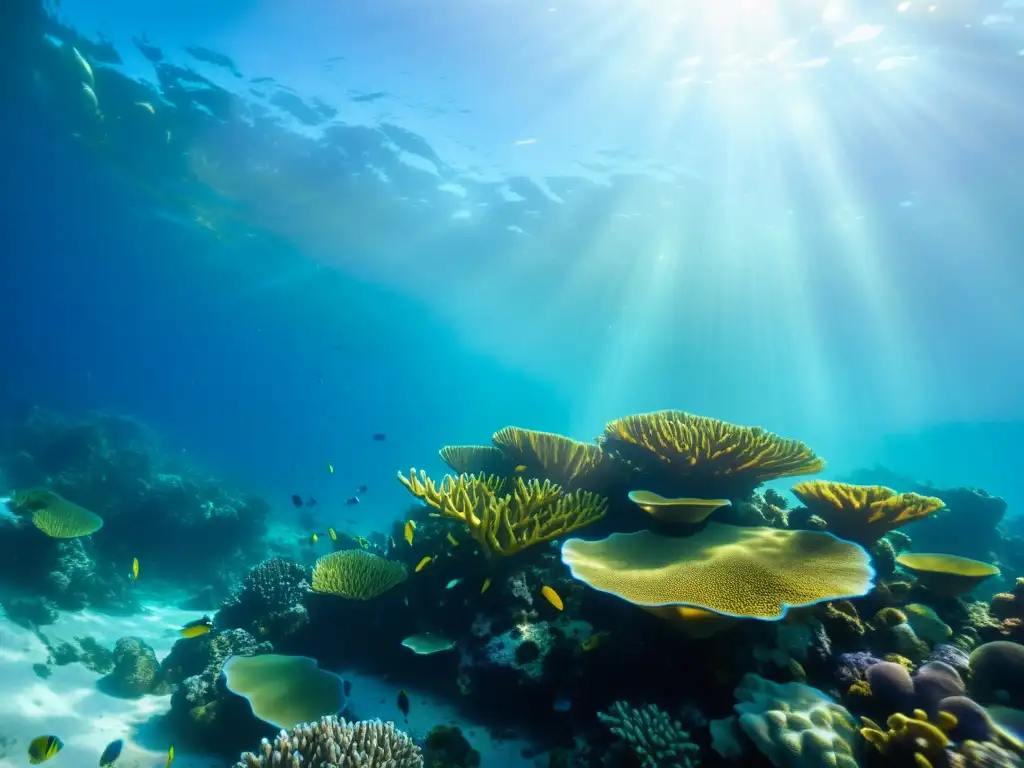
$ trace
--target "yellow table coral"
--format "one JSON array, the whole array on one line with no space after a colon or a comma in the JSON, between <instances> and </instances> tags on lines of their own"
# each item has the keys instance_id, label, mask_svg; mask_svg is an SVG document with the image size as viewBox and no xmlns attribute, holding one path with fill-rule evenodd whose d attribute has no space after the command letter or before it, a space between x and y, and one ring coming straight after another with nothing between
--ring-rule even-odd
<instances>
[{"instance_id":1,"label":"yellow table coral","mask_svg":"<svg viewBox=\"0 0 1024 768\"><path fill-rule=\"evenodd\" d=\"M816 473L824 467L824 461L802 442L782 437L758 427L746 427L674 410L620 417L606 425L603 440L605 447L642 471L671 476L680 495L706 497L740 498L762 483L780 477Z\"/></svg>"},{"instance_id":2,"label":"yellow table coral","mask_svg":"<svg viewBox=\"0 0 1024 768\"><path fill-rule=\"evenodd\" d=\"M840 537L865 544L873 543L886 533L908 523L927 517L944 506L942 499L910 493L900 493L882 486L866 486L821 480L798 483L792 491L810 512L825 521L828 530Z\"/></svg>"},{"instance_id":3,"label":"yellow table coral","mask_svg":"<svg viewBox=\"0 0 1024 768\"><path fill-rule=\"evenodd\" d=\"M473 539L490 555L508 556L528 547L566 535L604 517L609 504L604 497L580 490L566 495L560 486L547 481L513 479L510 493L502 493L509 483L505 479L493 476L473 475L445 476L439 486L423 472L412 469L408 477L399 472L398 478L414 496L438 510L441 515L464 523Z\"/></svg>"},{"instance_id":4,"label":"yellow table coral","mask_svg":"<svg viewBox=\"0 0 1024 768\"><path fill-rule=\"evenodd\" d=\"M689 537L666 537L646 531L629 534L615 534L601 541L567 540L562 547L562 558L575 578L596 589L614 594L640 606L689 605L733 617L773 620L783 617L789 608L863 595L872 589L874 573L868 553L858 545L835 538L829 533L740 527L710 522L701 532Z\"/></svg>"},{"instance_id":5,"label":"yellow table coral","mask_svg":"<svg viewBox=\"0 0 1024 768\"><path fill-rule=\"evenodd\" d=\"M545 478L568 489L584 487L595 482L596 477L607 473L612 460L597 445L574 440L560 434L531 430L510 426L497 431L492 438L494 444L518 466L522 466L527 473Z\"/></svg>"},{"instance_id":6,"label":"yellow table coral","mask_svg":"<svg viewBox=\"0 0 1024 768\"><path fill-rule=\"evenodd\" d=\"M311 589L315 592L339 596L351 599L368 600L380 595L405 581L407 577L407 570L402 563L385 559L360 549L333 552L318 558L313 569Z\"/></svg>"},{"instance_id":7,"label":"yellow table coral","mask_svg":"<svg viewBox=\"0 0 1024 768\"><path fill-rule=\"evenodd\" d=\"M493 446L467 445L449 445L440 449L439 456L453 471L459 474L473 474L480 473L491 475L507 476L514 471L516 464L498 448Z\"/></svg>"}]
</instances>

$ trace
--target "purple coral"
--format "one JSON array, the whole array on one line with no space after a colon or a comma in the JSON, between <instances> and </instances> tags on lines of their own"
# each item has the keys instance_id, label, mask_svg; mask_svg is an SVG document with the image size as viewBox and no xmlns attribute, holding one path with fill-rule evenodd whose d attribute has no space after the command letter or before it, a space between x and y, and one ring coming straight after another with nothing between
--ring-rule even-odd
<instances>
[{"instance_id":1,"label":"purple coral","mask_svg":"<svg viewBox=\"0 0 1024 768\"><path fill-rule=\"evenodd\" d=\"M842 653L837 657L836 676L839 682L850 685L857 681L865 679L866 670L873 665L878 664L881 660L866 652L858 651L856 652Z\"/></svg>"}]
</instances>

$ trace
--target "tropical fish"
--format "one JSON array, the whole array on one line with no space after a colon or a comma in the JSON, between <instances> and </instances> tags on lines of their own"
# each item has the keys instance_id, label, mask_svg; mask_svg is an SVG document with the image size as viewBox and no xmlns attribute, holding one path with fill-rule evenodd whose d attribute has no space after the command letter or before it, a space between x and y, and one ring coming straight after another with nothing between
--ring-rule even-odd
<instances>
[{"instance_id":1,"label":"tropical fish","mask_svg":"<svg viewBox=\"0 0 1024 768\"><path fill-rule=\"evenodd\" d=\"M410 520L405 523L404 530L404 537L407 543L411 546L413 545L415 525L414 521Z\"/></svg>"},{"instance_id":2,"label":"tropical fish","mask_svg":"<svg viewBox=\"0 0 1024 768\"><path fill-rule=\"evenodd\" d=\"M515 466L515 472L517 473L521 473L526 471L527 470L527 466L522 464Z\"/></svg>"},{"instance_id":3,"label":"tropical fish","mask_svg":"<svg viewBox=\"0 0 1024 768\"><path fill-rule=\"evenodd\" d=\"M171 765L174 759L174 747L175 746L171 745L168 750L167 756L167 760L164 768L170 768Z\"/></svg>"},{"instance_id":4,"label":"tropical fish","mask_svg":"<svg viewBox=\"0 0 1024 768\"><path fill-rule=\"evenodd\" d=\"M83 71L89 84L95 84L95 79L93 70L90 64L78 50L74 47L72 47L72 53L77 63Z\"/></svg>"},{"instance_id":5,"label":"tropical fish","mask_svg":"<svg viewBox=\"0 0 1024 768\"><path fill-rule=\"evenodd\" d=\"M541 593L546 600L559 611L562 611L564 607L563 601L556 591L551 587L546 585L542 588Z\"/></svg>"},{"instance_id":6,"label":"tropical fish","mask_svg":"<svg viewBox=\"0 0 1024 768\"><path fill-rule=\"evenodd\" d=\"M313 497L312 496L306 501L306 505L310 507L314 507L318 504L317 500Z\"/></svg>"},{"instance_id":7,"label":"tropical fish","mask_svg":"<svg viewBox=\"0 0 1024 768\"><path fill-rule=\"evenodd\" d=\"M374 433L372 436L373 441L380 442L384 442L387 438L386 433Z\"/></svg>"},{"instance_id":8,"label":"tropical fish","mask_svg":"<svg viewBox=\"0 0 1024 768\"><path fill-rule=\"evenodd\" d=\"M403 689L399 691L397 698L397 705L404 717L407 724L408 722L408 716L410 709L410 703L407 691Z\"/></svg>"},{"instance_id":9,"label":"tropical fish","mask_svg":"<svg viewBox=\"0 0 1024 768\"><path fill-rule=\"evenodd\" d=\"M370 544L369 540L362 536L358 536L354 539L360 547L364 549L369 548Z\"/></svg>"},{"instance_id":10,"label":"tropical fish","mask_svg":"<svg viewBox=\"0 0 1024 768\"><path fill-rule=\"evenodd\" d=\"M487 592L490 587L492 583L492 579L489 577L484 580L480 592L481 596L482 595Z\"/></svg>"},{"instance_id":11,"label":"tropical fish","mask_svg":"<svg viewBox=\"0 0 1024 768\"><path fill-rule=\"evenodd\" d=\"M184 625L179 631L180 636L187 639L198 637L206 634L212 630L213 624L209 616L203 616L202 618L195 620Z\"/></svg>"},{"instance_id":12,"label":"tropical fish","mask_svg":"<svg viewBox=\"0 0 1024 768\"><path fill-rule=\"evenodd\" d=\"M446 537L450 544L454 547L459 546L459 541L453 536L451 532L447 532Z\"/></svg>"},{"instance_id":13,"label":"tropical fish","mask_svg":"<svg viewBox=\"0 0 1024 768\"><path fill-rule=\"evenodd\" d=\"M328 462L328 469L330 474L334 474L334 469L333 464L334 463Z\"/></svg>"},{"instance_id":14,"label":"tropical fish","mask_svg":"<svg viewBox=\"0 0 1024 768\"><path fill-rule=\"evenodd\" d=\"M314 533L311 534L309 541L310 546L314 545L318 542L319 538L318 534L314 532Z\"/></svg>"},{"instance_id":15,"label":"tropical fish","mask_svg":"<svg viewBox=\"0 0 1024 768\"><path fill-rule=\"evenodd\" d=\"M356 496L352 496L345 501L345 506L354 506L360 504L360 499Z\"/></svg>"},{"instance_id":16,"label":"tropical fish","mask_svg":"<svg viewBox=\"0 0 1024 768\"><path fill-rule=\"evenodd\" d=\"M133 558L132 565L131 574L131 578L133 583L137 581L139 574L139 562L137 558Z\"/></svg>"},{"instance_id":17,"label":"tropical fish","mask_svg":"<svg viewBox=\"0 0 1024 768\"><path fill-rule=\"evenodd\" d=\"M369 490L367 485L361 485L357 487L356 492L358 494L365 493Z\"/></svg>"},{"instance_id":18,"label":"tropical fish","mask_svg":"<svg viewBox=\"0 0 1024 768\"><path fill-rule=\"evenodd\" d=\"M583 651L590 651L595 649L600 646L604 639L610 635L610 632L606 631L600 631L590 635L586 640L581 643L581 647Z\"/></svg>"},{"instance_id":19,"label":"tropical fish","mask_svg":"<svg viewBox=\"0 0 1024 768\"><path fill-rule=\"evenodd\" d=\"M433 558L429 556L424 556L415 567L415 572L419 572L431 562Z\"/></svg>"},{"instance_id":20,"label":"tropical fish","mask_svg":"<svg viewBox=\"0 0 1024 768\"><path fill-rule=\"evenodd\" d=\"M461 578L456 578L449 581L446 586L446 589L452 589L464 580Z\"/></svg>"},{"instance_id":21,"label":"tropical fish","mask_svg":"<svg viewBox=\"0 0 1024 768\"><path fill-rule=\"evenodd\" d=\"M38 764L46 761L52 758L65 746L59 737L52 735L45 735L34 738L30 743L28 748L29 764Z\"/></svg>"},{"instance_id":22,"label":"tropical fish","mask_svg":"<svg viewBox=\"0 0 1024 768\"><path fill-rule=\"evenodd\" d=\"M133 103L137 106L149 112L150 114L155 115L155 108L148 102L140 101Z\"/></svg>"},{"instance_id":23,"label":"tropical fish","mask_svg":"<svg viewBox=\"0 0 1024 768\"><path fill-rule=\"evenodd\" d=\"M296 508L300 508L305 504L301 496L297 494L293 494L291 497L291 501Z\"/></svg>"},{"instance_id":24,"label":"tropical fish","mask_svg":"<svg viewBox=\"0 0 1024 768\"><path fill-rule=\"evenodd\" d=\"M113 765L120 755L124 744L122 739L118 739L109 743L104 750L100 758L99 764L101 768L107 768Z\"/></svg>"},{"instance_id":25,"label":"tropical fish","mask_svg":"<svg viewBox=\"0 0 1024 768\"><path fill-rule=\"evenodd\" d=\"M333 527L329 527L327 532L329 536L332 541L337 541L338 537L336 531Z\"/></svg>"}]
</instances>

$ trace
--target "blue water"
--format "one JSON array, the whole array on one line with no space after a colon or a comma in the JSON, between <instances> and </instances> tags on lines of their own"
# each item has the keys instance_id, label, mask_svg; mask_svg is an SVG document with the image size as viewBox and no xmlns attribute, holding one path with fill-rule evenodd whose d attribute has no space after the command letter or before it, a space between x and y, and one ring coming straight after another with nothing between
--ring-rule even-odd
<instances>
[{"instance_id":1,"label":"blue water","mask_svg":"<svg viewBox=\"0 0 1024 768\"><path fill-rule=\"evenodd\" d=\"M678 408L802 438L830 462L830 477L876 463L943 485L978 484L1024 507L1016 482L1024 428L1020 188L1024 119L1017 92L1024 76L1024 12L1012 3L912 4L847 3L842 13L824 3L736 3L727 12L680 2L382 2L369 9L336 2L127 3L63 0L50 25L15 24L8 46L10 89L2 114L4 232L0 310L1 408L43 404L71 413L97 407L134 414L155 427L170 447L267 496L284 516L294 491L336 506L366 483L360 519L368 529L392 519L407 500L393 473L412 466L436 469L442 444L482 442L507 423L592 438L609 418L651 409ZM77 42L96 68L107 143L89 147L95 121L65 82L73 71L39 63ZM139 120L123 90L134 79L172 136L163 147ZM145 39L181 70L162 84L132 38ZM93 45L106 39L121 62L103 64ZM160 189L160 205L139 191Z\"/></svg>"}]
</instances>

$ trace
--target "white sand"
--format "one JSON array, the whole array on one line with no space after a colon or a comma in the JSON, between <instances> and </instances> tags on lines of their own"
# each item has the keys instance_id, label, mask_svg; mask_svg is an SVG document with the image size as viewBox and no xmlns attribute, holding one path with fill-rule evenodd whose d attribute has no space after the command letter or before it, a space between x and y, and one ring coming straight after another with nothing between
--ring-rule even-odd
<instances>
[{"instance_id":1,"label":"white sand","mask_svg":"<svg viewBox=\"0 0 1024 768\"><path fill-rule=\"evenodd\" d=\"M169 737L156 730L151 720L170 709L170 696L146 696L134 701L107 696L96 687L97 674L78 663L51 667L51 676L45 679L38 677L31 665L47 663L48 652L40 640L30 631L10 622L0 611L0 768L22 768L29 765L27 753L28 743L38 735L54 734L64 741L64 749L45 765L49 768L93 768L107 743L121 737L126 743L116 768L164 768ZM529 744L518 740L494 741L485 727L464 721L451 705L409 687L411 709L407 726L396 704L399 681L386 681L350 672L341 673L352 683L351 704L359 718L393 720L400 728L422 738L436 724L459 724L470 743L482 753L482 768L532 768L535 762L522 757L520 751ZM111 616L88 611L62 613L58 621L41 629L53 645L79 637L91 637L110 649L120 637L137 636L152 646L159 660L169 652L177 637L175 629L203 615L200 611L188 611L144 601L146 613L128 617ZM221 768L229 764L220 758L186 753L177 748L174 768Z\"/></svg>"}]
</instances>

